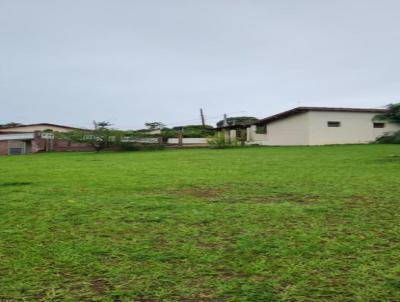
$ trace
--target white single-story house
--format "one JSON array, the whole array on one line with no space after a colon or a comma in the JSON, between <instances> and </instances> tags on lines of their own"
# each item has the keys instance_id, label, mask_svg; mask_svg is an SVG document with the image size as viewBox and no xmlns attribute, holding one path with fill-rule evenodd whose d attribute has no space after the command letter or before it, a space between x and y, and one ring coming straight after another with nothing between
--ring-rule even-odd
<instances>
[{"instance_id":1,"label":"white single-story house","mask_svg":"<svg viewBox=\"0 0 400 302\"><path fill-rule=\"evenodd\" d=\"M60 132L67 132L73 130L84 130L84 129L73 127L61 125L46 123L37 123L39 124L35 124L21 125L4 127L0 128L0 133L7 133L11 132L18 133L33 133L36 131L46 131L48 130Z\"/></svg>"},{"instance_id":2,"label":"white single-story house","mask_svg":"<svg viewBox=\"0 0 400 302\"><path fill-rule=\"evenodd\" d=\"M400 130L400 124L377 120L373 119L377 114L385 112L386 109L339 108L321 107L299 107L259 120L252 124L227 126L217 129L225 134L226 139L231 140L236 139L243 140L249 145L254 144L275 146L306 145L349 144L360 144L374 142L376 138L388 133Z\"/></svg>"},{"instance_id":3,"label":"white single-story house","mask_svg":"<svg viewBox=\"0 0 400 302\"><path fill-rule=\"evenodd\" d=\"M52 139L50 140L45 137L44 133L53 132L67 132L75 130L85 130L83 129L60 125L45 123L38 124L20 125L0 128L0 155L13 155L33 153L44 151L83 151L92 150L92 147L82 143L78 143L57 139Z\"/></svg>"}]
</instances>

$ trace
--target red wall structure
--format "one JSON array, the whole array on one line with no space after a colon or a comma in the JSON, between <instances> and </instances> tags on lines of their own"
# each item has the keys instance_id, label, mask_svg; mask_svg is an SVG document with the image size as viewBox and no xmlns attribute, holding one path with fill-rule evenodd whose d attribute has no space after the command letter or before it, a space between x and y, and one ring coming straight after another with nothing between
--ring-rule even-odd
<instances>
[{"instance_id":1,"label":"red wall structure","mask_svg":"<svg viewBox=\"0 0 400 302\"><path fill-rule=\"evenodd\" d=\"M73 142L65 140L57 140L59 139L52 140L48 140L44 139L40 136L40 132L35 132L33 140L25 141L30 147L30 153L33 153L49 151L94 151L94 148L90 144ZM0 155L8 155L8 151L9 141L0 141Z\"/></svg>"},{"instance_id":2,"label":"red wall structure","mask_svg":"<svg viewBox=\"0 0 400 302\"><path fill-rule=\"evenodd\" d=\"M52 140L48 140L41 138L40 133L36 132L33 140L32 141L32 153L36 152L45 151L92 151L96 150L90 145L91 144L74 142L66 140L56 139Z\"/></svg>"},{"instance_id":3,"label":"red wall structure","mask_svg":"<svg viewBox=\"0 0 400 302\"><path fill-rule=\"evenodd\" d=\"M8 155L8 141L0 141L0 155Z\"/></svg>"}]
</instances>

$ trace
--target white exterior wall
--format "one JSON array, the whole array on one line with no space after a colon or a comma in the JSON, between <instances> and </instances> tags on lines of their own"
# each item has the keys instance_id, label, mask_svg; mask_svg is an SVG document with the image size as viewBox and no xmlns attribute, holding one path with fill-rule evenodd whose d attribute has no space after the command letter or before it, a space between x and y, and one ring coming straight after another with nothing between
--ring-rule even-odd
<instances>
[{"instance_id":1,"label":"white exterior wall","mask_svg":"<svg viewBox=\"0 0 400 302\"><path fill-rule=\"evenodd\" d=\"M267 126L267 134L257 134L255 124L247 129L247 144L255 144L276 146L299 145L317 145L340 144L352 144L369 143L375 141L377 137L381 136L386 133L400 130L400 125L383 121L375 121L385 123L385 128L373 128L375 113L363 112L345 112L323 111L309 111L307 112L298 114L285 118L271 122ZM337 122L341 123L340 127L327 127L328 121Z\"/></svg>"},{"instance_id":2,"label":"white exterior wall","mask_svg":"<svg viewBox=\"0 0 400 302\"><path fill-rule=\"evenodd\" d=\"M17 140L32 140L34 137L34 133L16 133L14 134L0 134L0 141Z\"/></svg>"},{"instance_id":3,"label":"white exterior wall","mask_svg":"<svg viewBox=\"0 0 400 302\"><path fill-rule=\"evenodd\" d=\"M310 128L309 135L310 140L309 141L310 145L343 144L352 144L367 143L375 141L376 138L387 132L392 132L400 129L400 125L383 121L375 121L377 122L385 122L385 128L373 128L373 119L376 113L360 112L339 112L317 111L309 111L309 124ZM336 121L341 123L341 127L327 127L327 121Z\"/></svg>"},{"instance_id":4,"label":"white exterior wall","mask_svg":"<svg viewBox=\"0 0 400 302\"><path fill-rule=\"evenodd\" d=\"M182 143L185 144L207 144L207 138L182 138ZM169 138L167 142L169 144L179 144L179 139L177 138Z\"/></svg>"},{"instance_id":5,"label":"white exterior wall","mask_svg":"<svg viewBox=\"0 0 400 302\"><path fill-rule=\"evenodd\" d=\"M237 131L235 129L231 129L229 132L231 142L232 141L233 141L237 139Z\"/></svg>"},{"instance_id":6,"label":"white exterior wall","mask_svg":"<svg viewBox=\"0 0 400 302\"><path fill-rule=\"evenodd\" d=\"M247 144L255 144L276 146L301 145L309 145L309 112L305 112L282 119L271 122L267 125L267 134L257 134L255 125L251 126L247 131Z\"/></svg>"}]
</instances>

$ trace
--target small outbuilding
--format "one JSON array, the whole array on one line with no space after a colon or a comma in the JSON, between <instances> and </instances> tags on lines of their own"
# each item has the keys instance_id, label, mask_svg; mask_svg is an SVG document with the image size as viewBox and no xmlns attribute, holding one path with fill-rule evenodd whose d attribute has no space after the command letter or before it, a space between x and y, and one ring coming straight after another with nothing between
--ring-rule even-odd
<instances>
[{"instance_id":1,"label":"small outbuilding","mask_svg":"<svg viewBox=\"0 0 400 302\"><path fill-rule=\"evenodd\" d=\"M39 124L35 124L6 127L0 128L0 155L16 155L40 152L45 151L90 151L94 149L90 145L83 143L77 143L64 140L54 139L51 132L67 132L75 130L85 130L80 128L44 123Z\"/></svg>"},{"instance_id":2,"label":"small outbuilding","mask_svg":"<svg viewBox=\"0 0 400 302\"><path fill-rule=\"evenodd\" d=\"M360 144L373 142L378 137L384 134L400 130L400 125L398 124L385 121L378 121L373 118L378 114L385 112L385 109L343 108L323 107L298 107L257 121L251 124L230 126L217 129L224 133L228 139L233 139L238 138L238 130L242 133L244 127L246 131L245 139L247 144L252 144L278 146L315 145L344 144ZM239 136L244 137L241 133Z\"/></svg>"}]
</instances>

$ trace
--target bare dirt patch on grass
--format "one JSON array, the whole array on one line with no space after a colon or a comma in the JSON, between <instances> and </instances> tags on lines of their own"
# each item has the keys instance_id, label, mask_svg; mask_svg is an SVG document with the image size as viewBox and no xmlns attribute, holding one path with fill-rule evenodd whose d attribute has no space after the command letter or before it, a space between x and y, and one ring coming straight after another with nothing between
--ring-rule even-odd
<instances>
[{"instance_id":1,"label":"bare dirt patch on grass","mask_svg":"<svg viewBox=\"0 0 400 302\"><path fill-rule=\"evenodd\" d=\"M308 203L318 201L320 197L319 195L305 195L299 194L285 193L287 194L282 194L270 196L258 196L252 197L249 199L253 202L260 203L270 203L285 202L304 203Z\"/></svg>"},{"instance_id":2,"label":"bare dirt patch on grass","mask_svg":"<svg viewBox=\"0 0 400 302\"><path fill-rule=\"evenodd\" d=\"M212 298L206 297L195 297L193 298L188 298L180 300L178 301L183 302L213 302L220 301L222 300L217 300Z\"/></svg>"},{"instance_id":3,"label":"bare dirt patch on grass","mask_svg":"<svg viewBox=\"0 0 400 302\"><path fill-rule=\"evenodd\" d=\"M0 187L6 187L23 186L28 186L34 183L30 182L6 182L4 183L0 183Z\"/></svg>"},{"instance_id":4,"label":"bare dirt patch on grass","mask_svg":"<svg viewBox=\"0 0 400 302\"><path fill-rule=\"evenodd\" d=\"M112 289L112 285L106 280L99 278L98 279L94 279L90 281L90 290L97 296L102 296Z\"/></svg>"},{"instance_id":5,"label":"bare dirt patch on grass","mask_svg":"<svg viewBox=\"0 0 400 302\"><path fill-rule=\"evenodd\" d=\"M156 302L161 301L155 298L147 297L138 297L140 298L135 298L134 301L137 302Z\"/></svg>"},{"instance_id":6,"label":"bare dirt patch on grass","mask_svg":"<svg viewBox=\"0 0 400 302\"><path fill-rule=\"evenodd\" d=\"M309 204L318 201L321 196L313 194L285 193L271 195L248 195L235 192L231 190L216 188L194 187L190 188L186 188L169 190L163 191L165 192L149 193L156 195L163 194L173 196L189 197L214 202L239 203L259 203L261 204L289 202L299 204Z\"/></svg>"},{"instance_id":7,"label":"bare dirt patch on grass","mask_svg":"<svg viewBox=\"0 0 400 302\"><path fill-rule=\"evenodd\" d=\"M266 204L275 204L287 202L292 203L304 205L312 204L313 203L319 201L320 197L319 195L304 194L286 193L281 194L273 195L267 195L245 196L246 195L239 196L231 195L233 196L224 197L221 201L233 203L245 203Z\"/></svg>"},{"instance_id":8,"label":"bare dirt patch on grass","mask_svg":"<svg viewBox=\"0 0 400 302\"><path fill-rule=\"evenodd\" d=\"M170 191L171 194L178 195L189 196L197 198L206 199L213 199L218 197L226 191L222 189L206 188L185 188L183 189L182 189Z\"/></svg>"},{"instance_id":9,"label":"bare dirt patch on grass","mask_svg":"<svg viewBox=\"0 0 400 302\"><path fill-rule=\"evenodd\" d=\"M351 201L358 202L363 202L368 201L368 198L365 196L358 195L354 195L350 197Z\"/></svg>"},{"instance_id":10,"label":"bare dirt patch on grass","mask_svg":"<svg viewBox=\"0 0 400 302\"><path fill-rule=\"evenodd\" d=\"M214 188L198 187L189 187L191 188L169 189L162 191L155 192L151 191L152 192L146 192L147 195L164 195L182 197L189 197L198 199L209 200L216 200L222 196L226 191L227 190Z\"/></svg>"}]
</instances>

